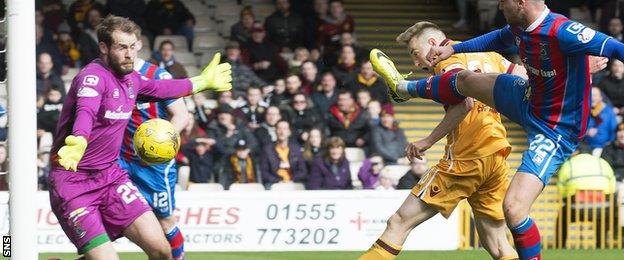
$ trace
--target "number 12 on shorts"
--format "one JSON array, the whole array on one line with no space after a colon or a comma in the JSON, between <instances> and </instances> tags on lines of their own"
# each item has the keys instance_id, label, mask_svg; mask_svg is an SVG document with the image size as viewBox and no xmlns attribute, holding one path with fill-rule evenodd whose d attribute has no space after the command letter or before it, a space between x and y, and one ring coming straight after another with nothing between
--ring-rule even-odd
<instances>
[{"instance_id":1,"label":"number 12 on shorts","mask_svg":"<svg viewBox=\"0 0 624 260\"><path fill-rule=\"evenodd\" d=\"M125 204L129 204L138 198L139 199L144 203L146 203L146 201L141 194L138 189L134 186L132 182L129 181L117 187L116 192L121 195L121 197Z\"/></svg>"}]
</instances>

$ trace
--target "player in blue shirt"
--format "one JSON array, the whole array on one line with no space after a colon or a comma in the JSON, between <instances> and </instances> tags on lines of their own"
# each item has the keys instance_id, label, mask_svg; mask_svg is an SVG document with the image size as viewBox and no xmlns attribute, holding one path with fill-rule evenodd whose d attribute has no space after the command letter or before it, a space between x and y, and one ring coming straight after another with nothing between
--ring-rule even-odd
<instances>
[{"instance_id":1,"label":"player in blue shirt","mask_svg":"<svg viewBox=\"0 0 624 260\"><path fill-rule=\"evenodd\" d=\"M471 40L451 46L432 46L428 53L411 53L412 57L428 61L431 66L455 53L498 51L514 46L518 47L520 56L529 76L528 81L510 74L487 74L458 69L447 71L442 75L415 81L405 81L388 57L378 50L372 50L371 59L376 71L382 75L388 83L391 95L395 101L403 101L413 97L427 98L448 105L458 104L468 97L473 97L491 106L524 128L527 133L529 149L524 152L522 162L509 187L503 205L507 223L512 232L520 259L540 259L540 235L536 225L528 215L531 206L551 177L576 148L579 140L586 132L590 108L590 68L587 55L605 56L624 60L624 44L558 14L551 13L542 0L501 0L500 7L509 25ZM407 148L419 150L419 146Z\"/></svg>"},{"instance_id":2,"label":"player in blue shirt","mask_svg":"<svg viewBox=\"0 0 624 260\"><path fill-rule=\"evenodd\" d=\"M130 178L148 202L159 221L168 241L171 246L173 259L184 259L184 239L173 217L173 212L175 208L175 185L177 181L177 167L174 159L167 163L155 165L149 165L145 163L134 153L133 144L133 137L138 125L150 119L158 118L169 120L178 132L182 131L189 122L188 113L182 98L155 102L137 102L136 107L132 112L123 140L119 163L128 173ZM143 77L150 79L172 79L171 73L137 57L134 69Z\"/></svg>"}]
</instances>

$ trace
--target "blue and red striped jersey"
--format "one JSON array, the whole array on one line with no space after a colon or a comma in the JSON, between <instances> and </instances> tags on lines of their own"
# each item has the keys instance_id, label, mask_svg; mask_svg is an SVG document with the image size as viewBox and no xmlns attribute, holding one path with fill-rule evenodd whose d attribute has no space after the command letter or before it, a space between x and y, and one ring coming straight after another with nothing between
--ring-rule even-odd
<instances>
[{"instance_id":1,"label":"blue and red striped jersey","mask_svg":"<svg viewBox=\"0 0 624 260\"><path fill-rule=\"evenodd\" d=\"M168 106L177 100L176 99L154 102L142 102L137 99L136 107L133 110L125 132L122 144L121 153L120 157L124 160L139 163L141 162L140 158L135 155L133 144L133 137L138 126L142 123L150 119L159 118L167 120L169 119L169 115L167 112L167 106ZM164 69L140 59L135 63L135 70L143 77L150 79L172 79L172 75Z\"/></svg>"},{"instance_id":2,"label":"blue and red striped jersey","mask_svg":"<svg viewBox=\"0 0 624 260\"><path fill-rule=\"evenodd\" d=\"M589 67L588 55L602 56L605 44L610 37L546 9L534 23L526 29L514 26L508 26L500 30L500 36L507 43L515 43L519 50L520 57L528 73L529 79L529 89L525 98L529 99L529 112L539 119L543 121L552 129L556 128L576 134L580 138L584 136L587 128L590 110L591 90L591 77Z\"/></svg>"}]
</instances>

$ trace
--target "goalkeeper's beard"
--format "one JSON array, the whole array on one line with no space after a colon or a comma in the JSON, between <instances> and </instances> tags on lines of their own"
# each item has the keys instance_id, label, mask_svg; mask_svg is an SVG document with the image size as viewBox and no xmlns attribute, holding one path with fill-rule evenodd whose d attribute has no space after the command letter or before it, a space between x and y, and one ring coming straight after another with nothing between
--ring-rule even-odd
<instances>
[{"instance_id":1,"label":"goalkeeper's beard","mask_svg":"<svg viewBox=\"0 0 624 260\"><path fill-rule=\"evenodd\" d=\"M108 59L109 67L119 76L123 76L128 74L132 72L133 71L134 61L133 59L124 59L123 61L119 62L115 60L113 56L109 53L107 59Z\"/></svg>"}]
</instances>

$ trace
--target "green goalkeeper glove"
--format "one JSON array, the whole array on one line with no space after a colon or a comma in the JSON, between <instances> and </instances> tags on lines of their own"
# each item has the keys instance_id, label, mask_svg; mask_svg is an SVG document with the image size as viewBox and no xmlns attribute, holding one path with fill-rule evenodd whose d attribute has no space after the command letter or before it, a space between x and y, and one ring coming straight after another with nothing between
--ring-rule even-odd
<instances>
[{"instance_id":1,"label":"green goalkeeper glove","mask_svg":"<svg viewBox=\"0 0 624 260\"><path fill-rule=\"evenodd\" d=\"M219 64L221 55L220 53L216 53L213 58L206 68L197 76L190 78L193 86L193 94L207 90L213 90L211 91L221 92L229 90L232 88L232 78L231 65L228 63L223 63Z\"/></svg>"},{"instance_id":2,"label":"green goalkeeper glove","mask_svg":"<svg viewBox=\"0 0 624 260\"><path fill-rule=\"evenodd\" d=\"M87 142L85 138L81 136L76 136L70 135L65 138L65 145L59 149L58 154L59 158L58 163L62 166L67 170L77 171L77 166L79 162L83 156L87 146Z\"/></svg>"}]
</instances>

